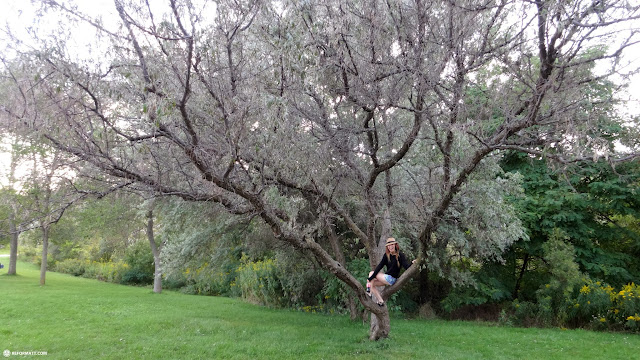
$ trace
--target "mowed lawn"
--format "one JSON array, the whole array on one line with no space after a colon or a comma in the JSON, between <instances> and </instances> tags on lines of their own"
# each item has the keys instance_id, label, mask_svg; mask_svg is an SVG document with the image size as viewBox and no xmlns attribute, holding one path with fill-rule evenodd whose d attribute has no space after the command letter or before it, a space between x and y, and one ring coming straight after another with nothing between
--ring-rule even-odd
<instances>
[{"instance_id":1,"label":"mowed lawn","mask_svg":"<svg viewBox=\"0 0 640 360\"><path fill-rule=\"evenodd\" d=\"M154 294L147 288L128 287L54 273L47 273L47 286L39 287L39 270L32 264L18 263L18 276L6 276L8 258L0 258L6 267L0 271L0 351L47 351L46 359L574 359L640 359L640 335L623 333L605 333L577 330L509 328L480 323L392 319L392 331L390 339L372 343L367 339L368 323L352 322L345 316L336 316L270 309L249 304L237 299L186 295L173 292Z\"/></svg>"}]
</instances>

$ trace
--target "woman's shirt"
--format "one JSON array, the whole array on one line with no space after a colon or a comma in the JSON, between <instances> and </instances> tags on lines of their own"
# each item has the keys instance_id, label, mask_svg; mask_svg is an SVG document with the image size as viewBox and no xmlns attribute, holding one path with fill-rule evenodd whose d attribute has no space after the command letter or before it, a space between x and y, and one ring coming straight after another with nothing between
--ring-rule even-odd
<instances>
[{"instance_id":1,"label":"woman's shirt","mask_svg":"<svg viewBox=\"0 0 640 360\"><path fill-rule=\"evenodd\" d=\"M399 278L401 268L398 265L398 261L396 255L389 255L390 259L388 259L386 254L383 254L382 259L375 269L371 276L368 280L370 281L376 277L376 276L383 267L386 266L386 274L387 274L395 278ZM408 263L403 253L401 251L399 254L400 261L400 265L406 269L408 269L412 265Z\"/></svg>"}]
</instances>

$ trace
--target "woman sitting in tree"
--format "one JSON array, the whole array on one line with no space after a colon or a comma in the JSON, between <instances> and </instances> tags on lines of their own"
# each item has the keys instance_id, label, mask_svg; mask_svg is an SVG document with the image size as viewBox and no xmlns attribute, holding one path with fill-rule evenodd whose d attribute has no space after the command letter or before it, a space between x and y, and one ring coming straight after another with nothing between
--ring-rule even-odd
<instances>
[{"instance_id":1,"label":"woman sitting in tree","mask_svg":"<svg viewBox=\"0 0 640 360\"><path fill-rule=\"evenodd\" d=\"M395 239L391 237L386 240L385 254L384 254L380 263L376 266L375 270L370 272L367 284L367 292L370 296L375 295L378 300L377 304L383 307L384 303L380 294L376 286L390 286L395 283L400 274L401 266L407 269L411 266L402 252L400 252L399 245ZM386 274L379 271L386 265ZM411 262L415 263L416 259Z\"/></svg>"}]
</instances>

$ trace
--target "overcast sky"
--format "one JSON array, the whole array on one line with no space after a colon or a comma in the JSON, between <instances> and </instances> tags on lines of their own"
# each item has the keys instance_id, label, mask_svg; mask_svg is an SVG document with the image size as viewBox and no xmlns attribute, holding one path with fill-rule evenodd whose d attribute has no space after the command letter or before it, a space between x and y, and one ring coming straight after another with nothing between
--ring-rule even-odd
<instances>
[{"instance_id":1,"label":"overcast sky","mask_svg":"<svg viewBox=\"0 0 640 360\"><path fill-rule=\"evenodd\" d=\"M29 26L33 25L35 21L35 9L40 8L39 4L33 5L34 0L0 0L0 22L3 28L8 24L15 32L22 35L25 40L29 38L24 29ZM97 15L102 16L103 20L108 28L112 27L119 19L112 0L76 0L75 3L77 3L81 10L93 16ZM630 83L631 88L628 95L631 102L624 110L636 114L640 114L640 74L637 74ZM79 29L74 29L74 36L78 37L77 48L83 48L87 42L95 45L95 34L91 26L87 25ZM636 48L626 52L626 56L624 60L631 63L629 67L621 70L628 71L635 67L640 69L640 43L634 47ZM168 0L151 0L152 7L155 5L168 3ZM0 41L4 39L4 35L0 33ZM69 0L57 0L65 3ZM38 3L41 2L37 0L34 2ZM640 21L637 26L640 27Z\"/></svg>"}]
</instances>

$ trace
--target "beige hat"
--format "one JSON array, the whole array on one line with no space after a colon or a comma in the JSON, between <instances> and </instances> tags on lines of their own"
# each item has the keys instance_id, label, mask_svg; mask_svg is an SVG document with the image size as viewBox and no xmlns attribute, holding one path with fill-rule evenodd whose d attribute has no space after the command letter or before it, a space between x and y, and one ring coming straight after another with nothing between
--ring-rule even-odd
<instances>
[{"instance_id":1,"label":"beige hat","mask_svg":"<svg viewBox=\"0 0 640 360\"><path fill-rule=\"evenodd\" d=\"M389 238L388 238L386 242L386 246L394 244L397 244L397 240L396 242L395 238L391 237Z\"/></svg>"}]
</instances>

